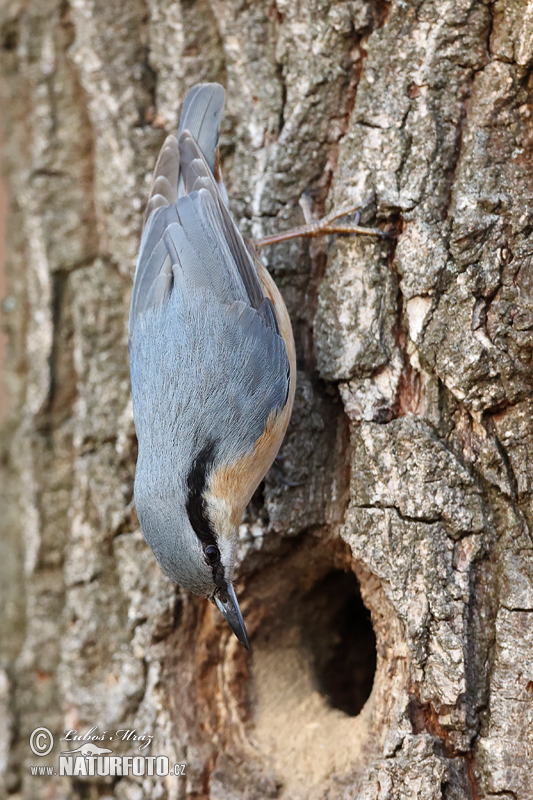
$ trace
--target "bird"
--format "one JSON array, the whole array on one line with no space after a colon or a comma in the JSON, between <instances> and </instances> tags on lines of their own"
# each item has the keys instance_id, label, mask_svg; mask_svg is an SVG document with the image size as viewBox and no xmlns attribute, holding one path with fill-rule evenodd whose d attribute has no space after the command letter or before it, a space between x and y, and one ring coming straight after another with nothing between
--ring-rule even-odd
<instances>
[{"instance_id":1,"label":"bird","mask_svg":"<svg viewBox=\"0 0 533 800\"><path fill-rule=\"evenodd\" d=\"M101 747L92 742L85 742L76 749L73 750L61 751L61 754L66 754L71 755L77 753L83 755L86 759L112 753L111 749Z\"/></svg>"},{"instance_id":2,"label":"bird","mask_svg":"<svg viewBox=\"0 0 533 800\"><path fill-rule=\"evenodd\" d=\"M225 99L224 87L213 82L191 87L183 103L177 136L168 135L157 159L145 215L133 285L129 322L129 351L134 424L138 440L138 454L134 484L134 498L141 531L163 571L181 587L215 602L244 648L249 649L248 635L233 586L238 528L245 508L279 451L290 417L295 394L296 362L293 332L284 300L252 243L244 240L229 209L227 192L221 176L218 140Z\"/></svg>"}]
</instances>

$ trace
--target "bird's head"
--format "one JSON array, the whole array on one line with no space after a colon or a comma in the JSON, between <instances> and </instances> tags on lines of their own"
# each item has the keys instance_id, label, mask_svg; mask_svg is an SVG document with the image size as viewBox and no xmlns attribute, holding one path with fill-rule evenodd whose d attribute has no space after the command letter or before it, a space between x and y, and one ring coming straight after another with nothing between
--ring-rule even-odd
<instances>
[{"instance_id":1,"label":"bird's head","mask_svg":"<svg viewBox=\"0 0 533 800\"><path fill-rule=\"evenodd\" d=\"M147 477L138 463L135 485L135 502L143 535L164 572L173 580L185 589L206 597L217 605L240 642L249 650L249 645L245 626L233 586L237 533L235 512L230 503L209 493L206 466L209 454L201 453L195 461L182 487L171 486L168 492L162 484L155 485Z\"/></svg>"}]
</instances>

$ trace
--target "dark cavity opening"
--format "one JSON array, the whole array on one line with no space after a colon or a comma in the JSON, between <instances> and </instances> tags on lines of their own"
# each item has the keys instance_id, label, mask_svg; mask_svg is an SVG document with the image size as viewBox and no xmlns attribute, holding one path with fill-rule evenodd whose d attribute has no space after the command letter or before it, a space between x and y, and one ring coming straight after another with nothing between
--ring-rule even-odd
<instances>
[{"instance_id":1,"label":"dark cavity opening","mask_svg":"<svg viewBox=\"0 0 533 800\"><path fill-rule=\"evenodd\" d=\"M336 570L329 573L311 590L305 603L308 616L305 627L306 643L313 655L317 688L328 700L332 707L340 710L351 716L358 715L371 693L376 667L376 640L368 611L362 601L358 582L354 574Z\"/></svg>"}]
</instances>

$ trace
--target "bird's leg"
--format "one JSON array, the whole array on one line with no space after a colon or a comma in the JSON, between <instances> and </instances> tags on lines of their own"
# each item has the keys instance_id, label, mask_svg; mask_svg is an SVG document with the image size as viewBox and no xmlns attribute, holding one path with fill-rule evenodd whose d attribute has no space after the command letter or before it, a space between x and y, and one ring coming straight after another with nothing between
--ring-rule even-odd
<instances>
[{"instance_id":1,"label":"bird's leg","mask_svg":"<svg viewBox=\"0 0 533 800\"><path fill-rule=\"evenodd\" d=\"M303 193L299 200L299 204L304 216L305 222L307 224L311 224L317 221L317 217L313 214L312 207L312 200L311 196L307 193Z\"/></svg>"},{"instance_id":2,"label":"bird's leg","mask_svg":"<svg viewBox=\"0 0 533 800\"><path fill-rule=\"evenodd\" d=\"M373 194L362 203L354 206L344 206L340 210L336 210L319 220L314 220L311 212L309 198L304 194L300 200L300 204L307 224L289 230L268 236L255 241L255 246L260 249L268 245L282 242L301 237L318 237L331 234L350 234L371 235L383 237L388 236L387 232L375 227L365 227L359 225L361 211L373 198ZM355 223L348 223L342 224L336 221L353 213L357 214Z\"/></svg>"}]
</instances>

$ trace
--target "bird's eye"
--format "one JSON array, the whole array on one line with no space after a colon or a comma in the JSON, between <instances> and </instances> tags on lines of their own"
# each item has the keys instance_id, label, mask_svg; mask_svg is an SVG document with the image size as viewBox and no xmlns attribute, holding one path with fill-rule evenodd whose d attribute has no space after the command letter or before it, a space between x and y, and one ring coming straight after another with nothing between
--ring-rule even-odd
<instances>
[{"instance_id":1,"label":"bird's eye","mask_svg":"<svg viewBox=\"0 0 533 800\"><path fill-rule=\"evenodd\" d=\"M207 545L204 550L206 557L211 564L215 564L219 557L219 552L218 548L214 545Z\"/></svg>"}]
</instances>

